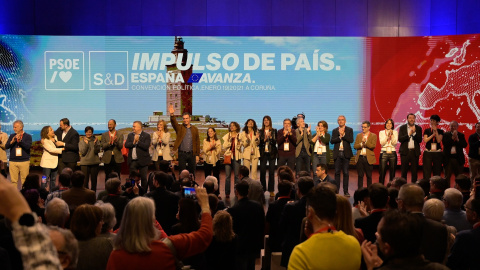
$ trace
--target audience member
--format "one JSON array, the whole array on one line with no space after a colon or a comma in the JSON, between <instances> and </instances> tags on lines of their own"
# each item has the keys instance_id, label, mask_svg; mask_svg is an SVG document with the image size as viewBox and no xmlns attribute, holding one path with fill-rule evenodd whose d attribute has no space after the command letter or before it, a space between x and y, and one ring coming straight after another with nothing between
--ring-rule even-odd
<instances>
[{"instance_id":1,"label":"audience member","mask_svg":"<svg viewBox=\"0 0 480 270\"><path fill-rule=\"evenodd\" d=\"M57 251L59 261L63 269L67 270L71 270L76 269L79 255L78 241L70 230L57 227L58 226L50 226L49 231L50 237Z\"/></svg>"},{"instance_id":2,"label":"audience member","mask_svg":"<svg viewBox=\"0 0 480 270\"><path fill-rule=\"evenodd\" d=\"M161 268L167 270L180 269L176 261L205 251L211 242L212 236L212 220L208 203L208 197L204 188L197 188L196 193L197 199L200 206L202 214L201 219L201 226L199 230L188 234L175 235L167 238L160 239L160 232L154 227L155 204L151 199L143 197L138 197L130 201L125 210L121 225L114 243L115 248L110 257L107 268L108 270L135 269L140 269L145 270ZM158 191L158 183L156 188L153 192Z\"/></svg>"},{"instance_id":3,"label":"audience member","mask_svg":"<svg viewBox=\"0 0 480 270\"><path fill-rule=\"evenodd\" d=\"M398 209L397 199L398 197L399 190L398 190L394 188L388 188L389 202L388 200L387 208L391 210L396 209Z\"/></svg>"},{"instance_id":4,"label":"audience member","mask_svg":"<svg viewBox=\"0 0 480 270\"><path fill-rule=\"evenodd\" d=\"M53 198L50 202L45 208L45 214L46 224L49 225L53 226L57 226L61 228L65 228L66 223L70 216L70 211L68 206L66 202L63 200L59 198Z\"/></svg>"},{"instance_id":5,"label":"audience member","mask_svg":"<svg viewBox=\"0 0 480 270\"><path fill-rule=\"evenodd\" d=\"M467 220L473 225L473 229L469 230L465 230L458 233L455 239L455 242L451 250L451 254L448 258L447 266L454 270L457 269L477 269L480 265L480 225L480 199L476 198L470 198L467 202L465 206L467 212L466 215Z\"/></svg>"},{"instance_id":6,"label":"audience member","mask_svg":"<svg viewBox=\"0 0 480 270\"><path fill-rule=\"evenodd\" d=\"M354 201L352 211L352 219L354 223L358 218L365 217L368 215L368 214L370 202L368 201L370 200L367 188L363 187L364 188L357 189L354 193Z\"/></svg>"},{"instance_id":7,"label":"audience member","mask_svg":"<svg viewBox=\"0 0 480 270\"><path fill-rule=\"evenodd\" d=\"M115 215L117 222L113 228L114 231L121 225L119 224L122 219L123 213L126 206L129 200L126 196L120 196L121 190L121 184L120 180L116 179L112 179L107 181L104 188L108 191L108 195L102 198L103 202L112 204L115 209ZM134 193L138 193L138 189L134 189Z\"/></svg>"},{"instance_id":8,"label":"audience member","mask_svg":"<svg viewBox=\"0 0 480 270\"><path fill-rule=\"evenodd\" d=\"M214 216L216 212L220 210L224 210L226 207L224 202L216 194L218 191L218 181L216 177L212 176L207 176L203 184L203 186L206 190L209 195L213 194L217 199L217 202L215 210L211 208L212 212L212 216Z\"/></svg>"},{"instance_id":9,"label":"audience member","mask_svg":"<svg viewBox=\"0 0 480 270\"><path fill-rule=\"evenodd\" d=\"M99 237L101 231L103 212L99 207L87 204L83 204L76 208L72 216L70 227L72 232L78 241L79 249L79 257L77 266L77 270L106 269L107 264L110 254L113 249L113 244L110 239L103 237Z\"/></svg>"},{"instance_id":10,"label":"audience member","mask_svg":"<svg viewBox=\"0 0 480 270\"><path fill-rule=\"evenodd\" d=\"M376 234L378 224L386 210L388 201L389 200L387 188L382 184L378 183L374 183L368 187L370 201L370 215L359 219L355 220L355 227L361 229L364 235L366 240L374 243L376 239L375 232Z\"/></svg>"},{"instance_id":11,"label":"audience member","mask_svg":"<svg viewBox=\"0 0 480 270\"><path fill-rule=\"evenodd\" d=\"M466 212L461 209L463 201L463 197L462 193L458 190L454 188L447 188L444 193L444 199L443 201L445 205L445 210L443 214L443 219L447 225L453 226L456 228L457 232L465 230L469 230L472 229L472 225L467 221L466 216Z\"/></svg>"},{"instance_id":12,"label":"audience member","mask_svg":"<svg viewBox=\"0 0 480 270\"><path fill-rule=\"evenodd\" d=\"M345 234L354 236L358 241L360 245L365 239L364 235L361 229L355 228L352 218L352 207L349 201L346 197L336 194L337 211L335 217L333 221L333 226L339 231L343 231Z\"/></svg>"},{"instance_id":13,"label":"audience member","mask_svg":"<svg viewBox=\"0 0 480 270\"><path fill-rule=\"evenodd\" d=\"M103 213L103 222L101 230L99 236L109 238L113 242L115 235L113 232L113 228L117 223L116 215L114 206L110 203L106 203L102 201L98 201L94 204L101 209Z\"/></svg>"},{"instance_id":14,"label":"audience member","mask_svg":"<svg viewBox=\"0 0 480 270\"><path fill-rule=\"evenodd\" d=\"M342 231L338 231L333 225L337 205L335 194L332 190L321 185L319 185L312 190L307 196L307 214L308 224L311 224L312 231L308 233L309 239L295 247L291 255L288 265L288 269L349 269L356 270L360 268L361 256L360 246L357 239L353 236L347 235Z\"/></svg>"},{"instance_id":15,"label":"audience member","mask_svg":"<svg viewBox=\"0 0 480 270\"><path fill-rule=\"evenodd\" d=\"M70 180L71 176L70 174L62 173L59 176L59 186L58 184L59 189L49 193L45 201L45 206L54 198L62 198L62 193L70 188Z\"/></svg>"},{"instance_id":16,"label":"audience member","mask_svg":"<svg viewBox=\"0 0 480 270\"><path fill-rule=\"evenodd\" d=\"M270 202L266 216L266 233L269 234L268 243L270 247L271 252L281 252L281 245L285 232L281 230L279 224L284 207L290 199L290 195L292 188L292 183L288 181L282 180L278 182L278 198L274 201Z\"/></svg>"},{"instance_id":17,"label":"audience member","mask_svg":"<svg viewBox=\"0 0 480 270\"><path fill-rule=\"evenodd\" d=\"M434 176L430 178L430 189L429 193L428 198L435 198L441 200L443 200L444 191L448 188L449 184L446 179L443 178L439 176Z\"/></svg>"},{"instance_id":18,"label":"audience member","mask_svg":"<svg viewBox=\"0 0 480 270\"><path fill-rule=\"evenodd\" d=\"M233 230L233 223L231 215L226 211L218 211L213 220L213 238L211 243L206 252L207 263L208 269L214 270L233 269L236 267L236 263L235 258L236 258L238 237Z\"/></svg>"},{"instance_id":19,"label":"audience member","mask_svg":"<svg viewBox=\"0 0 480 270\"><path fill-rule=\"evenodd\" d=\"M49 193L45 188L41 187L39 175L33 173L29 173L26 177L23 183L22 188L20 191L22 194L27 190L32 189L36 189L38 192L41 199L45 201L46 200Z\"/></svg>"},{"instance_id":20,"label":"audience member","mask_svg":"<svg viewBox=\"0 0 480 270\"><path fill-rule=\"evenodd\" d=\"M38 217L38 221L43 223L46 224L44 203L40 198L38 190L34 189L29 189L24 191L23 190L23 195L25 198L30 208Z\"/></svg>"},{"instance_id":21,"label":"audience member","mask_svg":"<svg viewBox=\"0 0 480 270\"><path fill-rule=\"evenodd\" d=\"M403 185L407 184L407 180L405 178L401 177L396 177L389 183L392 185L390 186L399 190Z\"/></svg>"},{"instance_id":22,"label":"audience member","mask_svg":"<svg viewBox=\"0 0 480 270\"><path fill-rule=\"evenodd\" d=\"M472 184L470 178L463 174L459 174L461 175L456 176L455 180L455 184L454 188L458 189L462 194L463 196L463 200L461 208L462 210L466 210L464 206L466 202L470 197L470 191Z\"/></svg>"},{"instance_id":23,"label":"audience member","mask_svg":"<svg viewBox=\"0 0 480 270\"><path fill-rule=\"evenodd\" d=\"M62 193L62 199L68 204L71 211L72 212L79 206L86 203L93 205L96 200L95 196L95 192L84 187L84 183L85 175L80 171L75 171L71 177L71 181L72 187Z\"/></svg>"},{"instance_id":24,"label":"audience member","mask_svg":"<svg viewBox=\"0 0 480 270\"><path fill-rule=\"evenodd\" d=\"M335 179L331 178L327 173L328 169L327 165L321 163L317 165L315 173L316 177L315 178L315 185L316 187L319 183L328 182L335 184L336 184Z\"/></svg>"},{"instance_id":25,"label":"audience member","mask_svg":"<svg viewBox=\"0 0 480 270\"><path fill-rule=\"evenodd\" d=\"M227 209L228 213L232 216L233 222L233 230L238 237L238 241L236 257L236 261L237 269L251 270L255 269L255 259L260 256L260 251L263 246L264 231L265 223L265 215L263 206L254 201L248 199L249 187L250 187L247 181L240 181L235 186L235 195L238 199L238 202L232 207Z\"/></svg>"},{"instance_id":26,"label":"audience member","mask_svg":"<svg viewBox=\"0 0 480 270\"><path fill-rule=\"evenodd\" d=\"M249 185L248 199L251 200L258 202L262 207L265 203L265 197L263 188L260 182L256 180L249 178L249 169L245 166L241 165L239 169L238 178L239 176L240 181L244 181L248 183Z\"/></svg>"}]
</instances>

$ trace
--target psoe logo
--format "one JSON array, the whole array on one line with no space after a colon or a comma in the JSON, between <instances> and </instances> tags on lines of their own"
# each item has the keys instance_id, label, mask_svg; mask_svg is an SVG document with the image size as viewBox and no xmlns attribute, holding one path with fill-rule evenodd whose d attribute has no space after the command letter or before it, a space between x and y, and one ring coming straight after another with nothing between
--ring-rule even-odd
<instances>
[{"instance_id":1,"label":"psoe logo","mask_svg":"<svg viewBox=\"0 0 480 270\"><path fill-rule=\"evenodd\" d=\"M45 71L45 90L84 90L85 86L84 81L84 52L80 51L44 51Z\"/></svg>"},{"instance_id":2,"label":"psoe logo","mask_svg":"<svg viewBox=\"0 0 480 270\"><path fill-rule=\"evenodd\" d=\"M90 90L128 90L128 51L89 51L89 86Z\"/></svg>"}]
</instances>

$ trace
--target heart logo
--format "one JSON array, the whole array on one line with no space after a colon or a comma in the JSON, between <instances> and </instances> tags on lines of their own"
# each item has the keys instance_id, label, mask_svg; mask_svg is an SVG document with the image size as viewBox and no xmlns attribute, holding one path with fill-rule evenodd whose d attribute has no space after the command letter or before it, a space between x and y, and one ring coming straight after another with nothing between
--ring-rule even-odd
<instances>
[{"instance_id":1,"label":"heart logo","mask_svg":"<svg viewBox=\"0 0 480 270\"><path fill-rule=\"evenodd\" d=\"M72 75L73 74L69 71L65 72L66 71L62 71L59 73L59 77L62 78L60 79L66 83L71 79Z\"/></svg>"}]
</instances>

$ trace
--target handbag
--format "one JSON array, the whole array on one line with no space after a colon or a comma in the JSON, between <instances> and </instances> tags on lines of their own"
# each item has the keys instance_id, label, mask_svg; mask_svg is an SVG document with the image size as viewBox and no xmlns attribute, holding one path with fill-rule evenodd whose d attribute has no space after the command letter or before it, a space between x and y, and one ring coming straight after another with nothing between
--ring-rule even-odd
<instances>
[{"instance_id":1,"label":"handbag","mask_svg":"<svg viewBox=\"0 0 480 270\"><path fill-rule=\"evenodd\" d=\"M224 155L223 164L231 164L231 155Z\"/></svg>"}]
</instances>

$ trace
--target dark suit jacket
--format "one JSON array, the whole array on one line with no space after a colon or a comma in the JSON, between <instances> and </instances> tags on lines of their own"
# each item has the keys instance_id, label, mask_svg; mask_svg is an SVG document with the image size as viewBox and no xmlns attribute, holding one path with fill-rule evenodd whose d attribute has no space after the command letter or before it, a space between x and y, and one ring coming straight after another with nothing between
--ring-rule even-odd
<instances>
[{"instance_id":1,"label":"dark suit jacket","mask_svg":"<svg viewBox=\"0 0 480 270\"><path fill-rule=\"evenodd\" d=\"M448 234L446 226L439 222L428 219L425 218L422 213L417 213L422 217L423 223L421 251L425 258L426 259L433 262L443 263L446 256L447 248L447 242Z\"/></svg>"},{"instance_id":2,"label":"dark suit jacket","mask_svg":"<svg viewBox=\"0 0 480 270\"><path fill-rule=\"evenodd\" d=\"M365 239L373 243L375 243L376 239L375 233L377 232L377 226L384 214L383 210L382 212L375 212L368 216L356 219L355 222L355 228L357 228L361 229L364 235Z\"/></svg>"},{"instance_id":3,"label":"dark suit jacket","mask_svg":"<svg viewBox=\"0 0 480 270\"><path fill-rule=\"evenodd\" d=\"M456 235L455 242L451 248L451 252L448 258L447 265L449 267L452 269L480 269L480 226L475 229L469 230L465 230L460 232Z\"/></svg>"},{"instance_id":4,"label":"dark suit jacket","mask_svg":"<svg viewBox=\"0 0 480 270\"><path fill-rule=\"evenodd\" d=\"M401 144L400 149L400 154L403 155L407 155L409 150L408 147L408 143L410 139L409 133L407 128L408 124L405 124L400 127L399 132L398 140ZM422 134L422 129L419 125L415 125L415 136L413 136L415 151L416 157L420 156L420 143L421 143L423 139Z\"/></svg>"},{"instance_id":5,"label":"dark suit jacket","mask_svg":"<svg viewBox=\"0 0 480 270\"><path fill-rule=\"evenodd\" d=\"M238 243L237 254L260 254L260 251L263 246L264 231L265 225L265 215L263 207L258 203L247 198L242 198L232 207L227 209L233 220L233 230L238 237Z\"/></svg>"},{"instance_id":6,"label":"dark suit jacket","mask_svg":"<svg viewBox=\"0 0 480 270\"><path fill-rule=\"evenodd\" d=\"M68 163L77 162L80 160L79 151L79 135L77 131L72 127L70 127L70 129L67 133L63 139L62 138L63 131L59 128L55 131L55 135L57 136L57 140L65 143L65 150L58 156L64 163Z\"/></svg>"},{"instance_id":7,"label":"dark suit jacket","mask_svg":"<svg viewBox=\"0 0 480 270\"><path fill-rule=\"evenodd\" d=\"M475 159L480 160L479 150L480 146L480 137L477 133L473 133L473 134L469 136L468 142L469 148L468 156Z\"/></svg>"},{"instance_id":8,"label":"dark suit jacket","mask_svg":"<svg viewBox=\"0 0 480 270\"><path fill-rule=\"evenodd\" d=\"M299 200L292 203L287 203L283 209L280 221L280 230L284 232L283 248L282 251L281 265L286 267L293 249L299 242L302 221L306 214L306 197L304 196Z\"/></svg>"},{"instance_id":9,"label":"dark suit jacket","mask_svg":"<svg viewBox=\"0 0 480 270\"><path fill-rule=\"evenodd\" d=\"M333 184L336 185L336 183L335 179L331 178L327 173L327 175L323 181L319 180L321 179L315 180L315 186L319 185L317 184L328 182Z\"/></svg>"},{"instance_id":10,"label":"dark suit jacket","mask_svg":"<svg viewBox=\"0 0 480 270\"><path fill-rule=\"evenodd\" d=\"M116 163L122 163L124 162L124 158L121 152L121 150L123 147L123 134L121 137L117 130L116 140L113 142L110 141L110 135L108 130L107 132L103 133L101 139L101 145L104 152L102 159L103 162L107 164L111 162L112 155L112 151L113 151L114 157Z\"/></svg>"},{"instance_id":11,"label":"dark suit jacket","mask_svg":"<svg viewBox=\"0 0 480 270\"><path fill-rule=\"evenodd\" d=\"M151 161L151 157L149 153L149 149L151 142L151 138L150 134L147 133L142 131L140 135L139 140L136 144L133 144L135 134L133 133L128 134L127 139L125 143L125 147L130 149L128 156L128 164L131 164L132 160L132 156L133 148L136 147L137 160L141 166L147 166Z\"/></svg>"},{"instance_id":12,"label":"dark suit jacket","mask_svg":"<svg viewBox=\"0 0 480 270\"><path fill-rule=\"evenodd\" d=\"M269 242L270 248L272 252L281 252L281 247L283 232L280 228L279 224L282 212L284 207L291 198L279 198L279 199L270 203L266 216L266 221L269 225Z\"/></svg>"},{"instance_id":13,"label":"dark suit jacket","mask_svg":"<svg viewBox=\"0 0 480 270\"><path fill-rule=\"evenodd\" d=\"M179 125L177 121L175 116L171 116L170 118L172 126L176 132L176 136L177 136L174 144L173 151L177 151L179 148L183 139L185 136L187 129L187 127L183 125ZM190 130L191 128L192 139L193 155L195 156L199 156L200 152L200 141L198 128L193 125L191 125Z\"/></svg>"},{"instance_id":14,"label":"dark suit jacket","mask_svg":"<svg viewBox=\"0 0 480 270\"><path fill-rule=\"evenodd\" d=\"M115 217L117 222L116 223L113 228L113 230L116 230L120 225L124 211L125 208L129 201L129 200L126 196L112 195L110 194L102 198L103 202L112 204L115 210Z\"/></svg>"},{"instance_id":15,"label":"dark suit jacket","mask_svg":"<svg viewBox=\"0 0 480 270\"><path fill-rule=\"evenodd\" d=\"M68 205L71 210L75 209L79 206L83 204L89 204L93 205L96 201L96 199L95 192L91 190L81 187L83 188L72 187L62 193L62 198Z\"/></svg>"},{"instance_id":16,"label":"dark suit jacket","mask_svg":"<svg viewBox=\"0 0 480 270\"><path fill-rule=\"evenodd\" d=\"M351 145L354 141L353 136L353 129L349 127L345 126L345 136L342 138L340 138L339 129L338 127L334 129L333 128L331 140L330 142L334 145L333 154L333 158L336 159L338 155L340 147L340 143L344 144L343 145L344 150L343 150L345 158L350 159L353 155Z\"/></svg>"},{"instance_id":17,"label":"dark suit jacket","mask_svg":"<svg viewBox=\"0 0 480 270\"><path fill-rule=\"evenodd\" d=\"M463 153L463 148L467 148L467 143L464 134L459 132L457 133L458 141L454 141L452 138L452 133L450 132L445 132L442 139L444 150L443 148L444 153L447 158L455 158L459 163L462 167L465 163L465 157ZM454 145L456 148L456 154L454 155L451 154L451 149Z\"/></svg>"},{"instance_id":18,"label":"dark suit jacket","mask_svg":"<svg viewBox=\"0 0 480 270\"><path fill-rule=\"evenodd\" d=\"M164 188L156 188L156 189L146 194L146 197L150 197L154 200L156 209L155 208L155 213L156 219L160 224L166 233L169 235L171 234L171 227L177 223L176 215L178 211L178 207L179 197L172 192L168 191Z\"/></svg>"},{"instance_id":19,"label":"dark suit jacket","mask_svg":"<svg viewBox=\"0 0 480 270\"><path fill-rule=\"evenodd\" d=\"M265 141L265 133L263 129L261 129L259 130L260 136L260 141L259 145L260 155L263 156L265 152L265 144L268 143L269 143L269 147L271 155L274 157L278 156L277 155L277 140L276 142L277 135L277 131L276 129L272 129L270 132L272 137L273 138L266 142Z\"/></svg>"}]
</instances>

